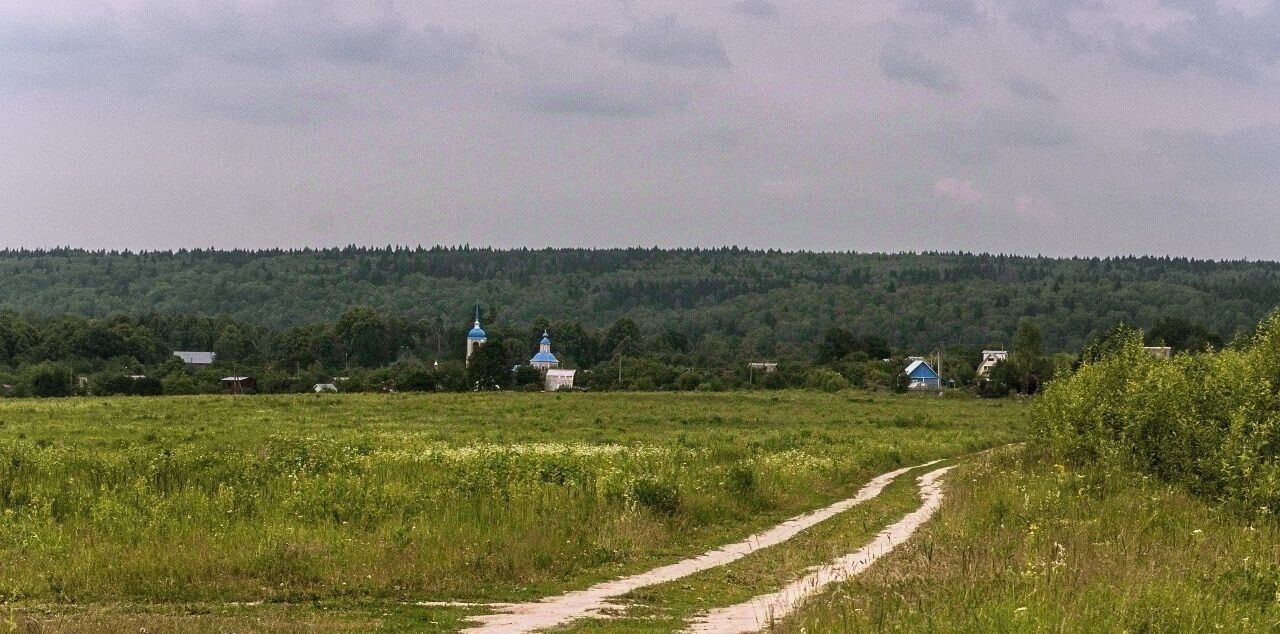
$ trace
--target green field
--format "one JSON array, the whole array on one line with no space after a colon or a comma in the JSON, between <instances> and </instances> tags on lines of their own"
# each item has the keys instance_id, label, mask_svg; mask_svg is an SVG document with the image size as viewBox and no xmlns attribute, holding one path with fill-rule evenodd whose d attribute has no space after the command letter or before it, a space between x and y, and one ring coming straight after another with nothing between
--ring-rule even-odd
<instances>
[{"instance_id":1,"label":"green field","mask_svg":"<svg viewBox=\"0 0 1280 634\"><path fill-rule=\"evenodd\" d=\"M933 459L958 456L1024 439L1023 407L1015 401L784 392L776 393L359 395L21 400L0 402L0 598L12 624L43 631L158 630L454 629L468 609L407 606L420 601L505 602L527 600L664 564L745 536L797 514L849 496L876 473ZM911 485L903 482L869 505L774 553L776 561L747 560L720 574L751 575L750 586L698 577L690 583L721 583L695 598L661 586L637 600L637 612L661 613L672 625L700 604L776 583L837 551L916 503ZM661 621L650 617L644 629L662 631Z\"/></svg>"},{"instance_id":2,"label":"green field","mask_svg":"<svg viewBox=\"0 0 1280 634\"><path fill-rule=\"evenodd\" d=\"M1099 467L1075 468L1058 463L1040 450L1020 448L965 462L947 478L949 500L934 519L900 549L861 576L818 599L777 628L782 632L1199 632L1274 632L1280 630L1280 529L1271 517L1250 519L1199 500L1181 488L1122 470Z\"/></svg>"}]
</instances>

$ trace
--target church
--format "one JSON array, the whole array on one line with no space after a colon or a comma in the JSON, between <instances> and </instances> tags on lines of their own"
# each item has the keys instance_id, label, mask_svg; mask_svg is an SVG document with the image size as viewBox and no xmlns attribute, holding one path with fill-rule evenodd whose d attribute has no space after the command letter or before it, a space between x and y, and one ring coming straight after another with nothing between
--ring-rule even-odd
<instances>
[{"instance_id":1,"label":"church","mask_svg":"<svg viewBox=\"0 0 1280 634\"><path fill-rule=\"evenodd\" d=\"M552 344L548 330L544 330L537 353L530 359L528 365L542 372L544 380L544 391L551 391L573 388L576 370L560 369L560 362L550 349ZM469 363L472 356L481 346L487 342L487 335L481 326L479 309L477 306L475 321L466 338L466 358Z\"/></svg>"}]
</instances>

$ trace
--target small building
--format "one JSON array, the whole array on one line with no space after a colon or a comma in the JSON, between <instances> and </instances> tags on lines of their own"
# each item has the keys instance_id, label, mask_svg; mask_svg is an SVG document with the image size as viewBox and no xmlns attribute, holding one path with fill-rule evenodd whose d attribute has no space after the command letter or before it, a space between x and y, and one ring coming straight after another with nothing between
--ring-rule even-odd
<instances>
[{"instance_id":1,"label":"small building","mask_svg":"<svg viewBox=\"0 0 1280 634\"><path fill-rule=\"evenodd\" d=\"M258 385L255 378L243 376L229 376L221 379L221 386L225 394L243 394L258 392Z\"/></svg>"},{"instance_id":2,"label":"small building","mask_svg":"<svg viewBox=\"0 0 1280 634\"><path fill-rule=\"evenodd\" d=\"M313 390L316 393L335 393L339 391L337 386L332 383L319 383L314 385Z\"/></svg>"},{"instance_id":3,"label":"small building","mask_svg":"<svg viewBox=\"0 0 1280 634\"><path fill-rule=\"evenodd\" d=\"M911 362L904 371L909 380L908 389L917 390L932 390L941 388L941 378L931 366L922 358L912 358Z\"/></svg>"},{"instance_id":4,"label":"small building","mask_svg":"<svg viewBox=\"0 0 1280 634\"><path fill-rule=\"evenodd\" d=\"M562 389L573 389L576 370L558 369L547 369L544 378L544 387L545 391L552 392Z\"/></svg>"},{"instance_id":5,"label":"small building","mask_svg":"<svg viewBox=\"0 0 1280 634\"><path fill-rule=\"evenodd\" d=\"M997 363L1007 360L1008 356L1008 351L1002 350L984 350L982 353L982 360L977 369L977 376L985 376Z\"/></svg>"},{"instance_id":6,"label":"small building","mask_svg":"<svg viewBox=\"0 0 1280 634\"><path fill-rule=\"evenodd\" d=\"M752 362L748 364L750 370L768 373L777 371L778 363L774 362Z\"/></svg>"},{"instance_id":7,"label":"small building","mask_svg":"<svg viewBox=\"0 0 1280 634\"><path fill-rule=\"evenodd\" d=\"M1167 346L1144 346L1143 350L1154 357L1159 359L1168 360L1172 358L1172 348Z\"/></svg>"},{"instance_id":8,"label":"small building","mask_svg":"<svg viewBox=\"0 0 1280 634\"><path fill-rule=\"evenodd\" d=\"M540 370L548 370L558 368L559 362L557 358L551 351L551 342L548 331L544 330L542 338L539 345L539 351L530 360L529 365Z\"/></svg>"},{"instance_id":9,"label":"small building","mask_svg":"<svg viewBox=\"0 0 1280 634\"><path fill-rule=\"evenodd\" d=\"M211 366L216 360L216 353L209 351L176 351L172 354L180 359L188 366L200 368Z\"/></svg>"}]
</instances>

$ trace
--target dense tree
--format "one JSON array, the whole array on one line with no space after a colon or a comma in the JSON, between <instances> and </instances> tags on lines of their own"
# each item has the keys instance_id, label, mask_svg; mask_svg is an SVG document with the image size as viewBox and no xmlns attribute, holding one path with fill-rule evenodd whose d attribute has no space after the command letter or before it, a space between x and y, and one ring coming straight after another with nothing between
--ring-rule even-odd
<instances>
[{"instance_id":1,"label":"dense tree","mask_svg":"<svg viewBox=\"0 0 1280 634\"><path fill-rule=\"evenodd\" d=\"M1150 329L1145 332L1146 345L1157 346L1170 346L1174 353L1183 352L1201 352L1211 349L1221 348L1223 344L1222 338L1211 330L1202 322L1189 320L1178 317L1165 316L1156 320Z\"/></svg>"},{"instance_id":2,"label":"dense tree","mask_svg":"<svg viewBox=\"0 0 1280 634\"><path fill-rule=\"evenodd\" d=\"M384 317L370 307L356 307L350 309L343 314L334 326L334 338L345 358L354 366L369 368L377 367L387 364L393 359L394 343L390 327Z\"/></svg>"},{"instance_id":3,"label":"dense tree","mask_svg":"<svg viewBox=\"0 0 1280 634\"><path fill-rule=\"evenodd\" d=\"M511 380L510 371L511 366L508 362L504 341L501 337L495 337L491 336L487 342L479 346L468 362L467 369L467 378L470 386L478 390L487 390L498 389L508 386Z\"/></svg>"},{"instance_id":4,"label":"dense tree","mask_svg":"<svg viewBox=\"0 0 1280 634\"><path fill-rule=\"evenodd\" d=\"M1091 336L1118 323L1152 324L1163 316L1203 323L1211 333L1234 338L1280 303L1280 264L1268 262L1215 262L1173 258L1062 259L945 253L906 254L790 253L736 249L587 249L501 250L464 248L374 249L352 247L326 250L215 251L133 254L69 250L0 252L0 309L19 311L23 317L142 315L167 318L168 332L153 330L162 342L183 349L210 350L228 323L253 325L245 335L266 346L260 328L276 334L294 327L334 323L354 305L368 305L385 317L424 325L407 340L393 340L390 359L404 346L425 352L424 359L458 359L456 329L467 325L476 300L501 311L486 312L486 323L528 326L543 317L553 325L575 322L596 333L623 317L632 320L645 344L673 323L688 339L689 361L704 363L727 357L814 359L828 326L886 338L891 349L918 354L943 342L986 346L1011 341L1020 319L1030 316L1052 329L1045 331L1045 351L1078 350ZM616 352L611 347L573 351L588 366ZM346 357L318 362L344 364Z\"/></svg>"},{"instance_id":5,"label":"dense tree","mask_svg":"<svg viewBox=\"0 0 1280 634\"><path fill-rule=\"evenodd\" d=\"M69 396L75 393L75 383L72 369L64 364L46 362L28 368L22 377L22 391L27 395L38 397L60 397Z\"/></svg>"}]
</instances>

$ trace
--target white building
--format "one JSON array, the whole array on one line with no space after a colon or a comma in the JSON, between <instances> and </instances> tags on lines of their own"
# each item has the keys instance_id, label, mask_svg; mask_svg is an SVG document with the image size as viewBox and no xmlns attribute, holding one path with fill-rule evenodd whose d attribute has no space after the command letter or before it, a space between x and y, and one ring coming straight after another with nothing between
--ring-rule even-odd
<instances>
[{"instance_id":1,"label":"white building","mask_svg":"<svg viewBox=\"0 0 1280 634\"><path fill-rule=\"evenodd\" d=\"M1008 359L1008 352L1003 350L984 350L982 353L982 360L977 369L977 376L984 376L998 363Z\"/></svg>"},{"instance_id":2,"label":"white building","mask_svg":"<svg viewBox=\"0 0 1280 634\"><path fill-rule=\"evenodd\" d=\"M548 369L545 374L544 387L545 391L552 392L556 391L562 388L569 389L574 388L574 381L576 370L554 369Z\"/></svg>"},{"instance_id":3,"label":"white building","mask_svg":"<svg viewBox=\"0 0 1280 634\"><path fill-rule=\"evenodd\" d=\"M1144 351L1156 358L1167 360L1172 358L1172 348L1167 346L1144 346Z\"/></svg>"}]
</instances>

